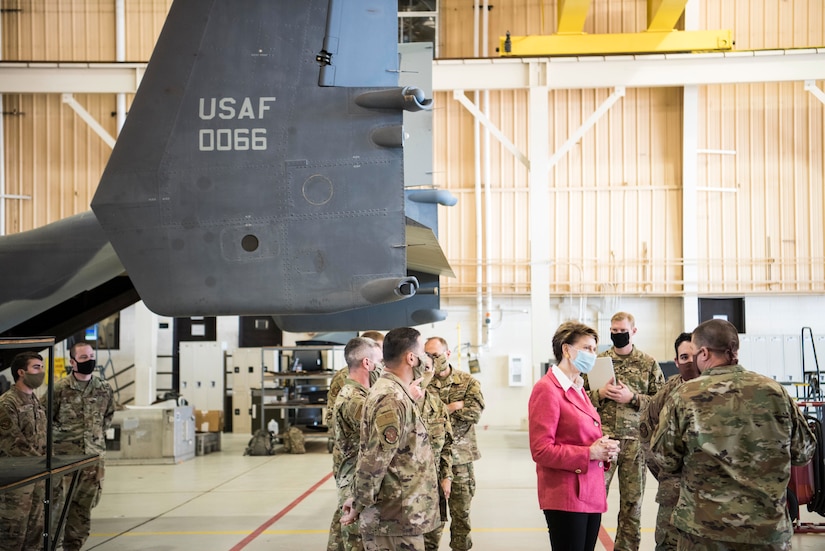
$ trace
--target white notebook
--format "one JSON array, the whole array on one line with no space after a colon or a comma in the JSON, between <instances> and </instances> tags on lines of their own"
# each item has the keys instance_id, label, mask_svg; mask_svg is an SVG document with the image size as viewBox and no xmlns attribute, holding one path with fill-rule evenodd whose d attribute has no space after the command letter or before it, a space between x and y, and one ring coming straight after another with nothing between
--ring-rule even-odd
<instances>
[{"instance_id":1,"label":"white notebook","mask_svg":"<svg viewBox=\"0 0 825 551\"><path fill-rule=\"evenodd\" d=\"M601 388L611 379L615 378L612 358L608 357L598 357L590 373L588 373L588 378L589 388L593 390Z\"/></svg>"}]
</instances>

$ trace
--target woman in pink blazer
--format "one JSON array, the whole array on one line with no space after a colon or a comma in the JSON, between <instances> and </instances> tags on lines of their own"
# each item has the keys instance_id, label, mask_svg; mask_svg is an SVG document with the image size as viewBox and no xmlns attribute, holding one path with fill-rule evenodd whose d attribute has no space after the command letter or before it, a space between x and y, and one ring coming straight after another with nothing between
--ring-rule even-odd
<instances>
[{"instance_id":1,"label":"woman in pink blazer","mask_svg":"<svg viewBox=\"0 0 825 551\"><path fill-rule=\"evenodd\" d=\"M537 472L539 504L545 515L552 548L565 551L592 551L596 544L602 514L607 509L604 473L619 452L619 442L603 436L600 417L583 388L582 373L588 373L595 363L598 334L594 329L577 322L565 322L557 330L552 340L554 355L559 360L534 387L528 405L530 448Z\"/></svg>"}]
</instances>

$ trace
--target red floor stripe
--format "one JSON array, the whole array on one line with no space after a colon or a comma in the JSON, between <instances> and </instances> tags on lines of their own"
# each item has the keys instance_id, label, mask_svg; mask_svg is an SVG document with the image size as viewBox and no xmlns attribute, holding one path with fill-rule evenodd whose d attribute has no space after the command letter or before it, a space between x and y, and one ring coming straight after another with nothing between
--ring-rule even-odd
<instances>
[{"instance_id":1,"label":"red floor stripe","mask_svg":"<svg viewBox=\"0 0 825 551\"><path fill-rule=\"evenodd\" d=\"M614 543L606 531L603 526L600 526L599 533L599 540L606 551L614 551Z\"/></svg>"},{"instance_id":2,"label":"red floor stripe","mask_svg":"<svg viewBox=\"0 0 825 551\"><path fill-rule=\"evenodd\" d=\"M274 516L268 520L231 549L230 551L240 551L247 545L256 538L268 528L284 516L319 487L332 477L331 472L319 481ZM610 550L612 551L612 545Z\"/></svg>"}]
</instances>

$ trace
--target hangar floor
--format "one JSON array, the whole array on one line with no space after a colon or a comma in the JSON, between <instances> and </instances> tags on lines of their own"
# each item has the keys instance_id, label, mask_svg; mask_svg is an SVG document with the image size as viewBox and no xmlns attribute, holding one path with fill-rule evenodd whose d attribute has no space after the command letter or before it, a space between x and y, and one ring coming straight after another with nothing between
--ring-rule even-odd
<instances>
[{"instance_id":1,"label":"hangar floor","mask_svg":"<svg viewBox=\"0 0 825 551\"><path fill-rule=\"evenodd\" d=\"M329 524L336 501L336 490L330 477L331 457L326 451L326 439L308 439L306 455L276 455L269 457L243 457L249 436L223 434L222 450L176 465L107 465L103 498L93 513L92 534L84 550L151 551L220 551L325 550ZM476 463L477 490L472 509L474 549L485 551L522 551L550 549L543 516L537 507L534 466L529 453L526 432L491 430L478 432L483 458ZM649 476L642 518L642 551L654 550L654 529L657 507L654 501L657 481ZM603 517L603 528L597 550L612 550L616 527L617 488L613 488L608 500L609 510ZM807 551L825 549L825 535L794 535L793 549ZM825 523L825 518L803 511L803 521ZM440 549L449 550L448 536L445 532Z\"/></svg>"}]
</instances>

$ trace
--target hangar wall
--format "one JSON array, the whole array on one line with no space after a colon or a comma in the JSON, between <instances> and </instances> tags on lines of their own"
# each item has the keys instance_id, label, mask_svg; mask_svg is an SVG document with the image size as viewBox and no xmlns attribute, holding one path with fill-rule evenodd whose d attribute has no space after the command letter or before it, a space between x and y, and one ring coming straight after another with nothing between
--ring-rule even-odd
<instances>
[{"instance_id":1,"label":"hangar wall","mask_svg":"<svg viewBox=\"0 0 825 551\"><path fill-rule=\"evenodd\" d=\"M825 208L823 193L823 105L799 83L699 86L699 146L699 176L697 202L699 294L788 293L817 293L825 290L825 246L820 212ZM549 215L554 222L554 234L545 236L553 262L551 294L574 292L677 296L683 292L681 147L683 130L681 88L630 89L551 171ZM460 276L442 283L446 295L461 296L475 293L478 261L492 266L492 277L481 282L496 294L520 294L529 290L528 200L526 169L496 140L491 141L492 217L482 222L493 247L489 258L478 258L473 235L456 229L474 227L477 215L474 205L475 161L472 116L448 93L436 94L436 182L461 198L443 225L446 252ZM699 0L699 29L733 29L737 49L778 49L825 45L825 9L819 0L763 1ZM494 52L500 34L507 30L516 35L554 32L556 2L497 2L490 11L488 51ZM610 93L609 89L550 92L548 157ZM646 27L646 1L593 1L585 32L638 32ZM522 151L527 151L527 94L522 91L490 91L489 119ZM473 20L471 3L446 0L441 3L442 57L471 57L474 45L467 22Z\"/></svg>"},{"instance_id":2,"label":"hangar wall","mask_svg":"<svg viewBox=\"0 0 825 551\"><path fill-rule=\"evenodd\" d=\"M825 291L825 246L823 220L823 105L797 83L700 86L700 148L721 153L700 154L697 233L701 293L732 294L776 292L807 293ZM557 230L545 238L554 261L551 293L651 294L678 297L682 291L681 210L681 94L678 88L631 89L551 171L551 199L546 210ZM472 116L445 92L435 97L435 181L459 196L459 205L442 216L442 242L460 277L442 282L446 296L466 296L476 292L478 262L492 266L491 278L482 282L498 295L527 295L530 288L526 169L494 139L490 148L492 216L482 222L491 247L489 258L477 258L475 220L474 198L475 164ZM56 94L8 94L3 96L6 192L32 199L5 199L7 214L5 234L31 229L87 209L111 150ZM2 60L61 61L110 61L115 59L114 1L5 0L2 18ZM825 8L820 0L704 1L699 1L700 28L733 28L737 49L819 46L825 44ZM489 12L489 50L493 56L499 34L552 33L555 29L556 1L498 1ZM171 0L126 1L126 61L147 61ZM608 95L610 89L556 91L550 94L551 154ZM594 0L584 29L589 33L636 32L645 28L645 0ZM442 57L472 56L472 3L444 0L439 3L439 50ZM527 149L526 93L520 90L490 93L489 117L522 151ZM84 94L75 97L113 136L116 132L114 95Z\"/></svg>"},{"instance_id":3,"label":"hangar wall","mask_svg":"<svg viewBox=\"0 0 825 551\"><path fill-rule=\"evenodd\" d=\"M6 194L28 196L32 199L4 199L6 208L5 234L32 229L87 210L112 150L64 102L59 94L5 94L3 98ZM115 0L3 0L1 14L2 61L114 61L116 57L115 30ZM126 1L125 60L148 61L170 4L170 0ZM78 94L74 97L112 136L116 136L116 96L112 94Z\"/></svg>"}]
</instances>

